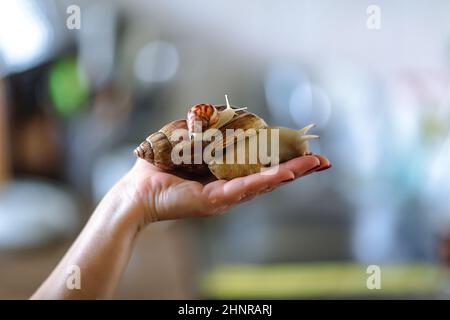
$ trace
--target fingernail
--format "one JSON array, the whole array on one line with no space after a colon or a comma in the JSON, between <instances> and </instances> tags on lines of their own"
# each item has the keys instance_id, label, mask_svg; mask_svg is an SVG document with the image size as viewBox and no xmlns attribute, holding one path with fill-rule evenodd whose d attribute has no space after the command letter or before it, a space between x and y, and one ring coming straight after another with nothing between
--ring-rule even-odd
<instances>
[{"instance_id":1,"label":"fingernail","mask_svg":"<svg viewBox=\"0 0 450 320\"><path fill-rule=\"evenodd\" d=\"M332 167L331 163L330 165L327 166L318 170L315 171L318 172L326 170Z\"/></svg>"}]
</instances>

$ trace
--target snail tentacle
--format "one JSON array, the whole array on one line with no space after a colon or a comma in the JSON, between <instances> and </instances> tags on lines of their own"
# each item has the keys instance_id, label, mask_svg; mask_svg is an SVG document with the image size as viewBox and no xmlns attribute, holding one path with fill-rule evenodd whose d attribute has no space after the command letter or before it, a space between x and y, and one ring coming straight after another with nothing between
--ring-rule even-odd
<instances>
[{"instance_id":1,"label":"snail tentacle","mask_svg":"<svg viewBox=\"0 0 450 320\"><path fill-rule=\"evenodd\" d=\"M321 137L318 135L303 135L299 138L303 141L306 141L314 139L318 139Z\"/></svg>"},{"instance_id":2,"label":"snail tentacle","mask_svg":"<svg viewBox=\"0 0 450 320\"><path fill-rule=\"evenodd\" d=\"M301 134L305 134L311 129L317 126L314 124L310 124L299 130L297 131Z\"/></svg>"}]
</instances>

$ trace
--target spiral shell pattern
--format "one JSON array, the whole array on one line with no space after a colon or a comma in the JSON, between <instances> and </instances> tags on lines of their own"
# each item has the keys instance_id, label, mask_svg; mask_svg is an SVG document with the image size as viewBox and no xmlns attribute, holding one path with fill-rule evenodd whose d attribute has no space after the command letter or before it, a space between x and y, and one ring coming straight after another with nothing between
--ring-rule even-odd
<instances>
[{"instance_id":1,"label":"spiral shell pattern","mask_svg":"<svg viewBox=\"0 0 450 320\"><path fill-rule=\"evenodd\" d=\"M154 161L154 156L153 149L151 145L150 141L146 140L140 144L136 149L135 147L134 154L135 156L141 158L150 162L151 163L155 162Z\"/></svg>"},{"instance_id":2,"label":"spiral shell pattern","mask_svg":"<svg viewBox=\"0 0 450 320\"><path fill-rule=\"evenodd\" d=\"M189 111L187 117L187 125L189 132L193 133L194 132L203 132L207 130L207 129L211 127L219 121L219 114L217 110L213 105L207 104L199 104L192 107Z\"/></svg>"}]
</instances>

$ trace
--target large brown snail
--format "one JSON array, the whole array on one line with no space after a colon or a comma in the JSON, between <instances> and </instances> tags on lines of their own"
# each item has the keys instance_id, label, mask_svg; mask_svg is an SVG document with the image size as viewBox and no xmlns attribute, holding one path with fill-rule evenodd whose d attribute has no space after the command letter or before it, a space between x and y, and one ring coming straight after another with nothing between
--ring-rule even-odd
<instances>
[{"instance_id":1,"label":"large brown snail","mask_svg":"<svg viewBox=\"0 0 450 320\"><path fill-rule=\"evenodd\" d=\"M231 107L227 100L227 106L216 106L209 104L201 104L191 107L185 120L176 120L166 125L157 132L152 134L134 150L134 154L163 170L193 176L204 177L212 174L218 179L223 179L227 180L260 172L272 166L289 160L293 158L310 154L308 141L319 137L316 135L308 135L307 132L315 125L309 125L300 130L296 130L283 127L269 127L263 119L243 108L237 108Z\"/></svg>"}]
</instances>

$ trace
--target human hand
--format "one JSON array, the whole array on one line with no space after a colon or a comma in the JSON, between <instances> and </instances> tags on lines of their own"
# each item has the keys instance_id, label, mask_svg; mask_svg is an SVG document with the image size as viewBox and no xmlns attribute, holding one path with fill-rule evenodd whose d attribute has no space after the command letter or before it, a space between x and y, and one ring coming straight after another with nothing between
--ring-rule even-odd
<instances>
[{"instance_id":1,"label":"human hand","mask_svg":"<svg viewBox=\"0 0 450 320\"><path fill-rule=\"evenodd\" d=\"M149 223L162 220L201 216L210 216L222 213L240 203L250 200L256 196L270 191L286 183L311 173L327 169L332 165L324 156L312 155L293 159L280 165L263 174L254 174L249 176L237 178L229 181L223 180L217 180L204 184L197 181L188 180L160 170L144 160L138 159L135 165L125 177L123 182L126 193L130 195L134 204L135 212L139 212L142 227Z\"/></svg>"},{"instance_id":2,"label":"human hand","mask_svg":"<svg viewBox=\"0 0 450 320\"><path fill-rule=\"evenodd\" d=\"M160 170L143 160L138 160L134 166L107 194L99 204L81 233L57 267L31 298L35 299L89 299L110 298L121 276L131 254L138 234L147 224L155 221L200 216L212 216L223 212L236 205L309 173L327 169L331 166L328 160L321 156L305 156L290 160L263 174L256 174L227 181L221 180L205 183L184 179ZM67 269L78 265L83 273L83 290L67 290Z\"/></svg>"}]
</instances>

